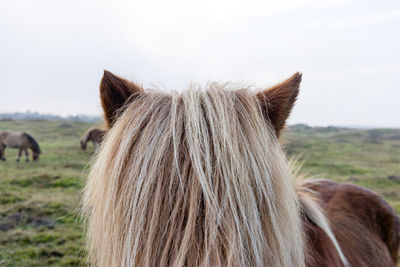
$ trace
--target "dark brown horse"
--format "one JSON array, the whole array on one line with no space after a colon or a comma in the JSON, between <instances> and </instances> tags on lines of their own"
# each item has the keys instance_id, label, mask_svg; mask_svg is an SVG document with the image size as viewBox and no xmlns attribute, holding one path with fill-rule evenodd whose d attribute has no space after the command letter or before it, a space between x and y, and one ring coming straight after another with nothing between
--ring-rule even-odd
<instances>
[{"instance_id":1,"label":"dark brown horse","mask_svg":"<svg viewBox=\"0 0 400 267\"><path fill-rule=\"evenodd\" d=\"M87 144L90 140L92 142L96 150L100 144L106 132L105 130L95 127L91 127L91 128L87 130L80 141L80 143L81 149L85 151L87 146Z\"/></svg>"},{"instance_id":2,"label":"dark brown horse","mask_svg":"<svg viewBox=\"0 0 400 267\"><path fill-rule=\"evenodd\" d=\"M10 131L0 131L0 159L4 161L6 160L5 154L4 154L6 147L15 148L19 149L17 159L19 162L22 152L24 152L26 161L29 161L28 153L28 149L31 149L32 153L32 157L35 162L38 159L41 152L40 148L36 140L30 135L26 133L17 133Z\"/></svg>"},{"instance_id":3,"label":"dark brown horse","mask_svg":"<svg viewBox=\"0 0 400 267\"><path fill-rule=\"evenodd\" d=\"M83 210L89 222L87 240L90 263L95 266L275 266L281 267L360 266L383 267L396 265L399 246L399 219L391 208L380 196L362 187L323 180L296 180L280 146L279 139L299 92L301 74L297 73L285 81L271 88L254 93L246 89L236 88L229 84L222 85L212 84L205 90L190 89L181 93L167 94L155 91L145 91L142 87L105 71L100 87L101 99L107 125L109 129L88 178L83 199Z\"/></svg>"}]
</instances>

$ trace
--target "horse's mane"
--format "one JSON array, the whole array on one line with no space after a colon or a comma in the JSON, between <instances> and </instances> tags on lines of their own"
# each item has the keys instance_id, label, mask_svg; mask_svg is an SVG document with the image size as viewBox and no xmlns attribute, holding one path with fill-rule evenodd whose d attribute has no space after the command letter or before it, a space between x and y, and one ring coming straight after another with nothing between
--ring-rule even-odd
<instances>
[{"instance_id":1,"label":"horse's mane","mask_svg":"<svg viewBox=\"0 0 400 267\"><path fill-rule=\"evenodd\" d=\"M298 198L292 183L292 177L272 128L265 119L256 96L248 90L233 90L227 86L213 84L206 90L189 90L181 94L163 94L156 92L148 92L134 98L108 133L88 178L83 201L84 208L90 221L88 229L88 245L92 263L101 266L139 265L148 266L208 266L212 265L233 266L304 266L304 250Z\"/></svg>"},{"instance_id":2,"label":"horse's mane","mask_svg":"<svg viewBox=\"0 0 400 267\"><path fill-rule=\"evenodd\" d=\"M39 145L35 139L30 135L26 133L22 133L29 141L31 145L31 148L35 153L40 154L41 152Z\"/></svg>"}]
</instances>

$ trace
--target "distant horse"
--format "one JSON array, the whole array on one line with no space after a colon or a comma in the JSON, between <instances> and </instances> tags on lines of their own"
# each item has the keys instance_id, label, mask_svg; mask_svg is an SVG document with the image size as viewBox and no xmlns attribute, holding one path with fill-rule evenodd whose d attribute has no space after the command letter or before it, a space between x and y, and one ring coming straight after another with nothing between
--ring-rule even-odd
<instances>
[{"instance_id":1,"label":"distant horse","mask_svg":"<svg viewBox=\"0 0 400 267\"><path fill-rule=\"evenodd\" d=\"M101 142L106 132L106 131L95 127L91 127L91 128L87 130L80 141L81 149L85 151L87 146L87 144L90 140L92 142L96 150L97 148Z\"/></svg>"},{"instance_id":2,"label":"distant horse","mask_svg":"<svg viewBox=\"0 0 400 267\"><path fill-rule=\"evenodd\" d=\"M15 148L19 148L17 159L19 161L23 150L25 153L25 158L28 163L29 160L28 149L31 149L32 153L32 157L34 161L38 160L39 156L41 152L40 148L36 140L30 135L26 133L17 133L10 131L0 131L0 159L4 161L6 160L4 151L6 147Z\"/></svg>"},{"instance_id":3,"label":"distant horse","mask_svg":"<svg viewBox=\"0 0 400 267\"><path fill-rule=\"evenodd\" d=\"M87 238L89 261L92 266L277 266L281 267L322 266L395 266L399 244L399 220L387 203L373 192L357 186L326 181L302 181L296 179L278 141L298 94L301 75L297 73L287 80L269 89L254 93L247 89L236 88L231 84L212 84L205 90L192 88L181 93L166 94L153 90L144 91L141 87L106 71L100 85L101 101L109 130L89 174L82 202L82 210L88 221Z\"/></svg>"}]
</instances>

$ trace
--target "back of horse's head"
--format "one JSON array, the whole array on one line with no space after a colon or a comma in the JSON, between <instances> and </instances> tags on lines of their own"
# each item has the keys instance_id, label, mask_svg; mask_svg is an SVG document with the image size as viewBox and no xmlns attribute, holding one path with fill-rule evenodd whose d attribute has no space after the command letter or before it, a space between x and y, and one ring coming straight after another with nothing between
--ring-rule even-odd
<instances>
[{"instance_id":1,"label":"back of horse's head","mask_svg":"<svg viewBox=\"0 0 400 267\"><path fill-rule=\"evenodd\" d=\"M141 87L105 71L101 86L101 98L106 120L109 130L89 176L83 201L89 220L88 235L90 256L95 265L106 266L111 264L146 265L158 264L179 266L190 265L247 265L304 266L303 243L297 198L291 182L291 174L285 166L284 157L277 140L297 96L301 75L296 74L286 81L268 90L262 90L257 93L229 84L211 84L203 90L193 87L181 93L166 94L156 91L144 91Z\"/></svg>"}]
</instances>

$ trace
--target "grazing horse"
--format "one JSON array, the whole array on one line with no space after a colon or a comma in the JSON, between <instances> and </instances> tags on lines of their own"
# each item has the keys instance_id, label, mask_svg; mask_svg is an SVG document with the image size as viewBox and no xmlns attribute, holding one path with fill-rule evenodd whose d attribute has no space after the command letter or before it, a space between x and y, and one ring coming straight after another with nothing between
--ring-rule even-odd
<instances>
[{"instance_id":1,"label":"grazing horse","mask_svg":"<svg viewBox=\"0 0 400 267\"><path fill-rule=\"evenodd\" d=\"M90 140L92 142L96 150L97 148L101 142L106 132L106 131L95 127L91 127L91 128L87 130L80 141L81 148L84 152L86 150L87 144Z\"/></svg>"},{"instance_id":2,"label":"grazing horse","mask_svg":"<svg viewBox=\"0 0 400 267\"><path fill-rule=\"evenodd\" d=\"M24 150L25 154L25 158L28 163L29 160L28 149L31 149L32 153L32 157L34 161L38 160L39 156L41 152L40 148L36 140L30 135L26 133L17 133L10 131L0 131L0 159L4 161L6 160L4 151L6 147L15 148L19 148L17 159L17 163L20 159L21 155Z\"/></svg>"},{"instance_id":3,"label":"grazing horse","mask_svg":"<svg viewBox=\"0 0 400 267\"><path fill-rule=\"evenodd\" d=\"M100 94L106 122L109 129L97 155L87 180L82 201L82 211L88 222L87 239L89 261L92 266L287 266L395 266L399 244L399 220L386 202L374 193L358 186L321 180L297 180L281 148L279 139L298 94L301 74L297 73L285 81L271 88L254 93L247 89L237 88L231 84L211 84L204 90L192 88L181 93L165 94L152 89L144 91L142 87L105 71L100 87Z\"/></svg>"}]
</instances>

